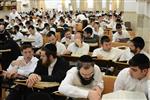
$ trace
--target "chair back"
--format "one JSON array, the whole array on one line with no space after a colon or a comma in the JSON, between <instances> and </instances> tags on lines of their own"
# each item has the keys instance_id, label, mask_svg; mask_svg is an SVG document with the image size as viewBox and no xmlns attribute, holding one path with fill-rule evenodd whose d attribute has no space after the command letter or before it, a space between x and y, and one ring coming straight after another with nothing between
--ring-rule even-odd
<instances>
[{"instance_id":1,"label":"chair back","mask_svg":"<svg viewBox=\"0 0 150 100\"><path fill-rule=\"evenodd\" d=\"M103 76L104 84L104 89L102 94L106 94L107 93L113 92L114 87L114 83L116 79L116 77L115 76L111 76L105 75Z\"/></svg>"}]
</instances>

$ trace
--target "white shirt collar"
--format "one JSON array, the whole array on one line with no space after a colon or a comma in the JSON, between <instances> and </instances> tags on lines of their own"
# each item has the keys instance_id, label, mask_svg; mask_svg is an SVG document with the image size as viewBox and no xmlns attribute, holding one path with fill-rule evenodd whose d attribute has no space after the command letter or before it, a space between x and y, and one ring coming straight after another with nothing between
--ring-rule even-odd
<instances>
[{"instance_id":1,"label":"white shirt collar","mask_svg":"<svg viewBox=\"0 0 150 100\"><path fill-rule=\"evenodd\" d=\"M57 61L57 57L50 65L49 67L53 68Z\"/></svg>"}]
</instances>

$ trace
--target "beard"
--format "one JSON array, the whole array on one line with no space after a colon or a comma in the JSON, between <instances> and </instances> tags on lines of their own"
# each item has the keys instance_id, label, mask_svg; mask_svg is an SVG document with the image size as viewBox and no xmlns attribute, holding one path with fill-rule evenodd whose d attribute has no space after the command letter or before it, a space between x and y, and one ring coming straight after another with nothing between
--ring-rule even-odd
<instances>
[{"instance_id":1,"label":"beard","mask_svg":"<svg viewBox=\"0 0 150 100\"><path fill-rule=\"evenodd\" d=\"M48 61L43 62L41 59L42 63L42 65L46 67L48 67L51 63L51 62L47 60Z\"/></svg>"},{"instance_id":2,"label":"beard","mask_svg":"<svg viewBox=\"0 0 150 100\"><path fill-rule=\"evenodd\" d=\"M137 52L136 48L135 50L131 50L130 48L130 52L132 52L134 54L138 53Z\"/></svg>"},{"instance_id":3,"label":"beard","mask_svg":"<svg viewBox=\"0 0 150 100\"><path fill-rule=\"evenodd\" d=\"M93 77L95 76L93 74L88 80L82 77L79 71L78 70L78 75L82 84L85 85L87 85L91 83L94 79Z\"/></svg>"}]
</instances>

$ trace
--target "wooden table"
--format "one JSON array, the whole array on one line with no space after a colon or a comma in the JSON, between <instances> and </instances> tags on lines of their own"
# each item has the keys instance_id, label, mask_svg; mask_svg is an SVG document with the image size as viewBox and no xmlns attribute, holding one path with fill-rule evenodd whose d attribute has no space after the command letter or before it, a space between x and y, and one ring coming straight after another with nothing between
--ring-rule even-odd
<instances>
[{"instance_id":1,"label":"wooden table","mask_svg":"<svg viewBox=\"0 0 150 100\"><path fill-rule=\"evenodd\" d=\"M101 68L102 67L109 68L110 67L114 67L115 68L113 73L115 74L113 75L117 75L119 71L127 67L128 67L130 66L126 63L119 62L115 62L111 60L98 59L95 57L93 57L93 60L95 63L96 64ZM79 57L68 55L62 55L62 57L63 57L68 61L77 62L79 59Z\"/></svg>"},{"instance_id":2,"label":"wooden table","mask_svg":"<svg viewBox=\"0 0 150 100\"><path fill-rule=\"evenodd\" d=\"M59 86L59 83L55 82L38 82L32 86L35 88L42 89L43 89L55 87ZM22 85L27 86L26 84L26 80L16 80L14 83L18 85Z\"/></svg>"}]
</instances>

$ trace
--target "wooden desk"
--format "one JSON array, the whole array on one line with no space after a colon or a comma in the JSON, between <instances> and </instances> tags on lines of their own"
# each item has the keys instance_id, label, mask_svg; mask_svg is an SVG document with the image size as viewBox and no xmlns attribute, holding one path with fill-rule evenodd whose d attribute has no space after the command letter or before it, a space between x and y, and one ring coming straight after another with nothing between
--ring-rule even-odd
<instances>
[{"instance_id":1,"label":"wooden desk","mask_svg":"<svg viewBox=\"0 0 150 100\"><path fill-rule=\"evenodd\" d=\"M116 42L112 42L112 47L119 47L123 46L128 47L129 46L128 43Z\"/></svg>"},{"instance_id":2,"label":"wooden desk","mask_svg":"<svg viewBox=\"0 0 150 100\"><path fill-rule=\"evenodd\" d=\"M114 62L111 60L107 60L101 59L93 58L93 60L95 63L96 64L101 68L103 67L107 68L112 67L114 67L114 73L113 71L114 75L117 75L119 71L127 67L128 67L130 66L126 63L118 62ZM62 57L64 57L67 61L71 61L76 62L79 60L79 57L77 57L69 55L62 55Z\"/></svg>"},{"instance_id":3,"label":"wooden desk","mask_svg":"<svg viewBox=\"0 0 150 100\"><path fill-rule=\"evenodd\" d=\"M55 82L38 82L32 86L35 88L42 89L48 88L55 87L59 86L59 83ZM14 83L18 85L22 85L26 86L26 80L16 80Z\"/></svg>"},{"instance_id":4,"label":"wooden desk","mask_svg":"<svg viewBox=\"0 0 150 100\"><path fill-rule=\"evenodd\" d=\"M35 40L30 38L25 38L27 39L23 39L20 41L24 43L25 42L32 42L30 43L35 42Z\"/></svg>"},{"instance_id":5,"label":"wooden desk","mask_svg":"<svg viewBox=\"0 0 150 100\"><path fill-rule=\"evenodd\" d=\"M10 49L6 49L4 50L0 50L0 53L6 52L10 52L12 50Z\"/></svg>"}]
</instances>

